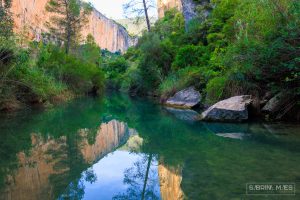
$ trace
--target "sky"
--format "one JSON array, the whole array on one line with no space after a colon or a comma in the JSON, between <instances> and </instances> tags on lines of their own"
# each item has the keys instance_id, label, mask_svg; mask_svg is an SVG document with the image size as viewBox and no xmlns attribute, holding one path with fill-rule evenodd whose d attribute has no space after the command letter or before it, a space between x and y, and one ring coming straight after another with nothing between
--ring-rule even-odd
<instances>
[{"instance_id":1,"label":"sky","mask_svg":"<svg viewBox=\"0 0 300 200\"><path fill-rule=\"evenodd\" d=\"M92 3L96 9L106 16L113 19L117 20L118 19L125 19L126 17L124 16L123 7L122 5L128 2L130 0L84 0ZM155 9L152 9L149 15L152 16L156 16L157 14ZM155 2L156 4L156 0L154 0Z\"/></svg>"}]
</instances>

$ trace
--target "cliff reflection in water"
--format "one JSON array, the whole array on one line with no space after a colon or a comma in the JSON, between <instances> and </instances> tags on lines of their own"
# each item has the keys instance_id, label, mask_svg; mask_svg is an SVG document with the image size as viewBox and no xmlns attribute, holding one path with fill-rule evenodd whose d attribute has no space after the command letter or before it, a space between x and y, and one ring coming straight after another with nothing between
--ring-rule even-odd
<instances>
[{"instance_id":1,"label":"cliff reflection in water","mask_svg":"<svg viewBox=\"0 0 300 200\"><path fill-rule=\"evenodd\" d=\"M0 125L0 199L44 199L128 199L132 200L149 199L175 200L179 199L245 199L245 184L249 182L290 182L299 184L300 170L300 125L251 123L235 124L213 123L207 123L196 121L184 112L172 112L146 99L132 98L118 94L113 94L102 98L85 98L76 100L65 105L42 112L32 113L12 118L2 118Z\"/></svg>"},{"instance_id":2,"label":"cliff reflection in water","mask_svg":"<svg viewBox=\"0 0 300 200\"><path fill-rule=\"evenodd\" d=\"M61 193L65 193L64 197L71 195L78 197L83 197L84 193L83 188L68 188L70 182L76 185L80 185L78 182L82 177L89 178L93 181L93 172L89 171L85 171L89 166L125 142L133 131L129 129L126 123L112 120L106 123L102 123L94 134L93 130L85 129L80 129L76 135L72 138L64 136L55 139L50 137L44 138L39 134L31 134L31 140L32 148L27 152L19 152L17 155L18 168L10 172L5 181L7 186L0 195L0 199L23 200L43 199L44 200L57 198ZM88 138L95 134L93 144ZM65 187L67 190L63 191ZM80 173L85 172L83 175Z\"/></svg>"}]
</instances>

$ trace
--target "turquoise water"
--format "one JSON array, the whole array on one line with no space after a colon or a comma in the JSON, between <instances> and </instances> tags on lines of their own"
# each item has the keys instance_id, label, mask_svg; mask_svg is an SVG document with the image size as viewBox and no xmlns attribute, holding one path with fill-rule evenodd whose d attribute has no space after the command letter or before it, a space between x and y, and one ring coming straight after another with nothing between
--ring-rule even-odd
<instances>
[{"instance_id":1,"label":"turquoise water","mask_svg":"<svg viewBox=\"0 0 300 200\"><path fill-rule=\"evenodd\" d=\"M100 98L83 98L45 110L27 110L7 116L0 116L0 199L25 199L102 199L162 199L166 200L185 199L222 199L299 199L299 193L297 189L300 183L300 126L295 124L275 124L253 123L236 124L206 123L194 121L192 117L193 113L167 109L146 99L134 98L119 94L113 94ZM246 195L246 183L294 183L296 187L296 195L278 195L258 196Z\"/></svg>"}]
</instances>

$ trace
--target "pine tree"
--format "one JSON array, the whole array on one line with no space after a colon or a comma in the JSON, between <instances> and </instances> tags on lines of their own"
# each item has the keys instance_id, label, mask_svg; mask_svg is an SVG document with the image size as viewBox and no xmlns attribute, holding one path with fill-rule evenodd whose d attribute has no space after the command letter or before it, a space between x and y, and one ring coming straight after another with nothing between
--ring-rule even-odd
<instances>
[{"instance_id":1,"label":"pine tree","mask_svg":"<svg viewBox=\"0 0 300 200\"><path fill-rule=\"evenodd\" d=\"M92 10L92 6L90 4L84 3L78 0L49 0L48 5L47 3L46 10L49 12L54 13L54 16L51 17L50 22L45 23L49 29L51 34L55 35L58 39L64 42L66 55L68 54L72 45L75 45L79 41L81 36L80 32L82 28L87 21L88 17Z\"/></svg>"},{"instance_id":2,"label":"pine tree","mask_svg":"<svg viewBox=\"0 0 300 200\"><path fill-rule=\"evenodd\" d=\"M148 32L150 32L151 26L149 15L149 10L152 8L154 8L154 1L152 0L130 0L129 2L123 5L123 10L124 8L125 13L129 19L132 15L135 19L136 17L136 23L139 24L140 20L144 18L146 22Z\"/></svg>"}]
</instances>

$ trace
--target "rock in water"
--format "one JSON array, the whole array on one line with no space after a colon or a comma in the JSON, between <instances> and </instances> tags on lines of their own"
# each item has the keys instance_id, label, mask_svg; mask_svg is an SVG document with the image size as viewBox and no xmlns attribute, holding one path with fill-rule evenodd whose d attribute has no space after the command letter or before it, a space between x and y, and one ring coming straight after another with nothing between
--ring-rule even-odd
<instances>
[{"instance_id":1,"label":"rock in water","mask_svg":"<svg viewBox=\"0 0 300 200\"><path fill-rule=\"evenodd\" d=\"M231 122L239 122L244 121L248 119L248 112L247 108L248 106L252 101L251 96L249 95L243 95L241 96L235 96L221 101L208 108L207 110L202 113L200 119L206 121L212 121Z\"/></svg>"},{"instance_id":2,"label":"rock in water","mask_svg":"<svg viewBox=\"0 0 300 200\"><path fill-rule=\"evenodd\" d=\"M195 106L200 103L201 99L201 96L199 92L194 89L196 88L192 87L190 87L176 93L173 97L169 98L166 102L166 105L174 107L185 108L190 108Z\"/></svg>"}]
</instances>

